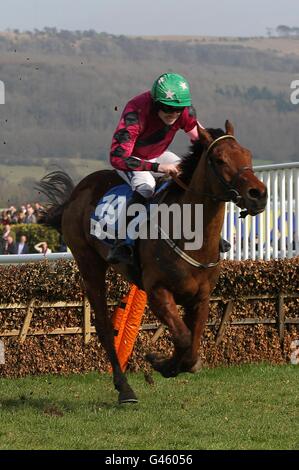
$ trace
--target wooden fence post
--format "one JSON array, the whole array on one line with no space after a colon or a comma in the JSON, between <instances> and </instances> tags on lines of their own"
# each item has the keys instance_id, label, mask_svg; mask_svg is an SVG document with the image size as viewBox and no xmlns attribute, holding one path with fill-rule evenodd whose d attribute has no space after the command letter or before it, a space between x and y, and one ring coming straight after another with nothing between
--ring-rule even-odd
<instances>
[{"instance_id":1,"label":"wooden fence post","mask_svg":"<svg viewBox=\"0 0 299 470\"><path fill-rule=\"evenodd\" d=\"M84 344L88 344L91 338L91 307L88 299L85 295L84 298L83 302L84 318L83 330L84 340Z\"/></svg>"},{"instance_id":2,"label":"wooden fence post","mask_svg":"<svg viewBox=\"0 0 299 470\"><path fill-rule=\"evenodd\" d=\"M27 307L26 314L23 326L22 326L19 337L19 341L22 345L23 344L26 338L30 325L34 309L35 299L32 299L29 303Z\"/></svg>"},{"instance_id":3,"label":"wooden fence post","mask_svg":"<svg viewBox=\"0 0 299 470\"><path fill-rule=\"evenodd\" d=\"M279 333L279 337L281 345L282 345L284 340L285 324L285 318L284 299L284 295L280 293L279 292L278 301L278 321Z\"/></svg>"},{"instance_id":4,"label":"wooden fence post","mask_svg":"<svg viewBox=\"0 0 299 470\"><path fill-rule=\"evenodd\" d=\"M231 300L230 299L226 306L225 311L221 320L221 321L217 334L215 342L215 344L217 347L220 343L222 341L226 325L226 324L231 313L233 308L233 301Z\"/></svg>"},{"instance_id":5,"label":"wooden fence post","mask_svg":"<svg viewBox=\"0 0 299 470\"><path fill-rule=\"evenodd\" d=\"M165 327L162 323L157 329L152 338L151 339L151 344L154 344L162 334L164 331Z\"/></svg>"}]
</instances>

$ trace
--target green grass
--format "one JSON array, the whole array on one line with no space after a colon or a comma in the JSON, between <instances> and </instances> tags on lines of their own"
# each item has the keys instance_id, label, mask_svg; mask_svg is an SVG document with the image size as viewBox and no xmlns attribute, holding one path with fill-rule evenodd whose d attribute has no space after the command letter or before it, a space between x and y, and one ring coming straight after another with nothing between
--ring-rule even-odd
<instances>
[{"instance_id":1,"label":"green grass","mask_svg":"<svg viewBox=\"0 0 299 470\"><path fill-rule=\"evenodd\" d=\"M91 373L86 375L29 377L22 379L0 379L0 449L137 449L174 449L178 450L207 449L299 449L298 405L299 369L294 366L247 365L227 368L205 369L196 375L183 374L174 379L165 379L154 373L154 386L146 383L142 374L129 374L129 380L140 400L138 405L118 405L116 393L113 388L110 374Z\"/></svg>"}]
</instances>

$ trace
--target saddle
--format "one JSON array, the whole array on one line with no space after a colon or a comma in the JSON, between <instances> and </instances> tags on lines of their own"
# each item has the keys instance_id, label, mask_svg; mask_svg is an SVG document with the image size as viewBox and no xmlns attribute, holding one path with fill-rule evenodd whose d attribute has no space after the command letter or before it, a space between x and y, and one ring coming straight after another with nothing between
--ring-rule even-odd
<instances>
[{"instance_id":1,"label":"saddle","mask_svg":"<svg viewBox=\"0 0 299 470\"><path fill-rule=\"evenodd\" d=\"M120 229L124 229L127 227L121 227L121 225L126 207L126 200L132 198L133 190L128 184L124 183L110 189L98 202L94 211L91 216L90 223L90 233L107 245L111 247L114 245L116 232ZM171 181L169 179L165 181L165 178L161 178L157 183L155 194L147 203L147 211L144 215L144 220L140 217L139 223L144 223L148 214L148 208L151 203L158 203L160 199L168 187ZM134 246L137 240L131 238L128 233L126 240L126 244Z\"/></svg>"}]
</instances>

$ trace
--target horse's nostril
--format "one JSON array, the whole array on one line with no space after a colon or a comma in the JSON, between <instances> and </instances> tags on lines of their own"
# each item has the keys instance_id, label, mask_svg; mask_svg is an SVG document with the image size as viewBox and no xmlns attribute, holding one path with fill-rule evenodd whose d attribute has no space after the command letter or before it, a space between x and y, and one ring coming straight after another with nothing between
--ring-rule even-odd
<instances>
[{"instance_id":1,"label":"horse's nostril","mask_svg":"<svg viewBox=\"0 0 299 470\"><path fill-rule=\"evenodd\" d=\"M249 198L252 199L260 199L262 196L261 192L258 189L254 188L250 188L247 192Z\"/></svg>"}]
</instances>

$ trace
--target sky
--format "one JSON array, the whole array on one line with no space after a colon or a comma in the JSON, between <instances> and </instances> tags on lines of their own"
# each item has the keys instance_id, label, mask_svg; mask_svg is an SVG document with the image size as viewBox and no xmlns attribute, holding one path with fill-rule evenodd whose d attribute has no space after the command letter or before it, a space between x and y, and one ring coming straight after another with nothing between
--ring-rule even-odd
<instances>
[{"instance_id":1,"label":"sky","mask_svg":"<svg viewBox=\"0 0 299 470\"><path fill-rule=\"evenodd\" d=\"M42 29L46 26L70 30L84 30L93 29L99 32L105 32L118 35L189 35L230 36L266 36L268 27L274 29L281 24L289 26L299 26L299 0L8 0L0 0L0 30L12 29L27 30Z\"/></svg>"}]
</instances>

